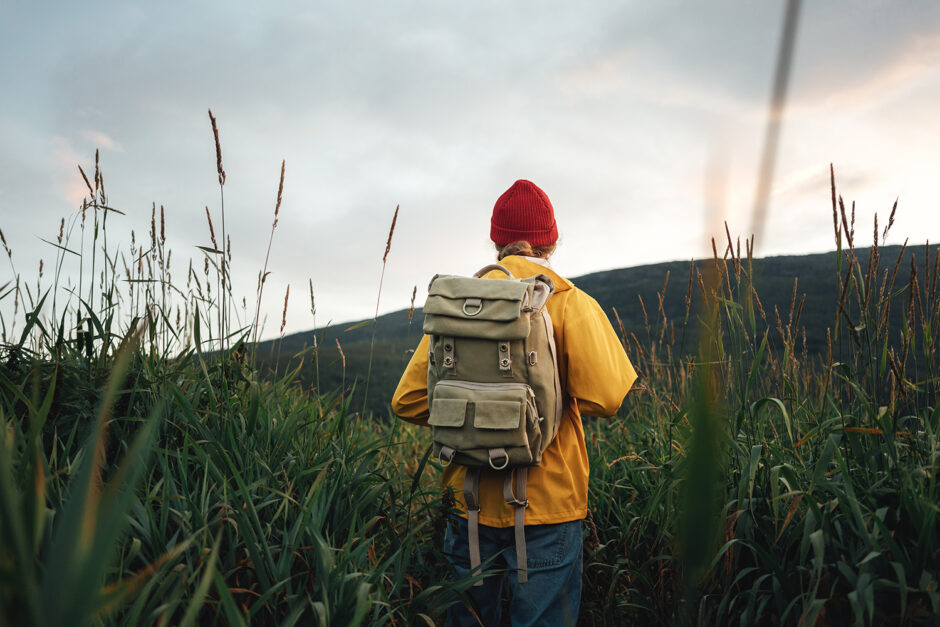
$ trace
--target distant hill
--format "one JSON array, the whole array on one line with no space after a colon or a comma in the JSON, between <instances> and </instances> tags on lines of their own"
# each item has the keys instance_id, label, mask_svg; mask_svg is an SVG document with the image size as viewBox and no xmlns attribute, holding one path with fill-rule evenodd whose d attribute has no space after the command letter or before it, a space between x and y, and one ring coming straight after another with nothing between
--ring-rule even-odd
<instances>
[{"instance_id":1,"label":"distant hill","mask_svg":"<svg viewBox=\"0 0 940 627\"><path fill-rule=\"evenodd\" d=\"M682 333L689 279L689 261L675 261L593 273L571 279L575 285L595 298L619 331L614 312L615 308L628 337L633 332L643 343L647 338L647 326L644 320L644 306L652 337L658 338L664 312L675 336L673 350L694 354L695 307L702 295L694 278L692 288L692 311L684 343ZM837 274L837 253L833 251L819 254L769 257L753 260L754 284L772 330L776 328L775 308L786 325L793 299L794 278L797 282L796 304L805 296L800 323L805 328L807 349L811 354L826 350L826 328L833 324L841 286ZM282 340L260 343L258 354L268 372L276 368L281 374L300 363L294 356L306 349L318 344L319 387L327 392L359 380L353 407L361 406L362 381L367 373L373 326L371 319L361 326L355 321L286 336ZM378 317L369 395L369 409L381 416L388 412L387 405L413 349L420 339L423 319L422 309L418 308L409 322L407 309ZM896 290L908 284L912 254L923 272L926 246L907 247L895 284ZM312 351L308 350L298 375L306 386L316 386L316 374ZM882 268L893 268L901 250L900 246L879 247ZM863 267L867 265L870 249L856 249L856 255ZM892 307L892 324L900 324L903 307ZM660 313L658 295L669 276ZM337 345L337 339L341 344L345 359L345 374ZM712 260L695 261L696 269Z\"/></svg>"}]
</instances>

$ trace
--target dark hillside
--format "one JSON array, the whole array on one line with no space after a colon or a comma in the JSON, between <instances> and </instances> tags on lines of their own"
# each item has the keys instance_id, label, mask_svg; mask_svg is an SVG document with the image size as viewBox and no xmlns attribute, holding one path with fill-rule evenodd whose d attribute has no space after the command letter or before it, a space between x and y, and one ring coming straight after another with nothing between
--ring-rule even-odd
<instances>
[{"instance_id":1,"label":"dark hillside","mask_svg":"<svg viewBox=\"0 0 940 627\"><path fill-rule=\"evenodd\" d=\"M675 344L689 354L695 351L695 307L701 295L696 276L692 282L692 311L682 340L689 283L689 261L675 261L593 273L572 279L575 285L595 298L607 314L616 330L615 308L628 338L632 333L644 340L646 332L658 336L662 329L663 313L668 323L666 332L675 334ZM777 312L784 326L788 323L792 303L795 311L804 297L799 323L805 330L807 352L814 355L826 350L826 329L834 323L841 283L837 271L837 252L819 254L769 257L753 260L754 285L766 315L772 340L777 332ZM406 309L378 317L368 406L370 410L381 415L388 414L387 404L411 352L420 339L423 316L420 307L409 322ZM359 388L367 373L373 327L370 321L356 329L357 322L333 325L316 331L319 354L319 387L326 391L358 381ZM277 342L263 342L257 352L268 369L276 367L281 374L300 363L296 359L289 365L287 357L315 345L313 330L284 337L279 347ZM913 260L922 276L927 276L924 260L929 252L925 246L907 247L894 284L895 291L908 284ZM878 248L883 272L892 272L901 252L900 245ZM313 351L309 350L298 375L306 386L317 385ZM891 307L891 324L899 329L907 302ZM870 248L855 250L862 268L867 266ZM345 372L336 344L338 338L345 356ZM696 272L712 260L696 260ZM358 404L353 407L361 406L361 388L356 391ZM659 292L663 292L662 312L659 305ZM794 304L794 279L798 285ZM883 275L874 283L881 285Z\"/></svg>"}]
</instances>

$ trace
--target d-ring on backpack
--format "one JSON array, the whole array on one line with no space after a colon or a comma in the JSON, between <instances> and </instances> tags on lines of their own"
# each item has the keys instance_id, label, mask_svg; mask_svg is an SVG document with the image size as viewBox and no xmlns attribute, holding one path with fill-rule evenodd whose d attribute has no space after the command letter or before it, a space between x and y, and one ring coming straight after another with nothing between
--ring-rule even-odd
<instances>
[{"instance_id":1,"label":"d-ring on backpack","mask_svg":"<svg viewBox=\"0 0 940 627\"><path fill-rule=\"evenodd\" d=\"M488 467L505 473L504 500L515 508L514 523L519 582L527 581L524 517L527 467L539 465L544 451L555 438L562 414L562 398L552 323L544 306L555 290L551 279L541 274L517 280L503 265L488 265L471 277L437 275L432 279L425 307L424 333L430 336L428 388L434 453L445 466L453 462L467 467L463 490L467 508L471 569L480 566L478 523L480 509L478 492L481 469ZM480 278L489 270L500 270L507 275L507 281Z\"/></svg>"}]
</instances>

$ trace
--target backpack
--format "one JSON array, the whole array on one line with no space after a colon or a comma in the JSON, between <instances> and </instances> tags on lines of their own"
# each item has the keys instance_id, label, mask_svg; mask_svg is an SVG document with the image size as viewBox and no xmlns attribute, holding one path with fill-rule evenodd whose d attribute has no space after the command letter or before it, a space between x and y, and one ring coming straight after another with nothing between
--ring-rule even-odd
<instances>
[{"instance_id":1,"label":"backpack","mask_svg":"<svg viewBox=\"0 0 940 627\"><path fill-rule=\"evenodd\" d=\"M430 336L428 377L429 423L432 427L433 453L445 467L453 462L467 467L463 490L467 508L471 569L480 566L478 523L480 509L478 491L481 470L486 467L505 472L504 499L513 508L519 583L527 580L524 526L524 511L528 504L525 494L527 467L539 465L543 453L556 436L562 413L562 396L552 322L544 306L555 290L551 279L541 274L518 280L502 265L488 265L471 277L437 275L432 279L424 309L424 333ZM484 279L482 274L495 269L506 273L507 280Z\"/></svg>"}]
</instances>

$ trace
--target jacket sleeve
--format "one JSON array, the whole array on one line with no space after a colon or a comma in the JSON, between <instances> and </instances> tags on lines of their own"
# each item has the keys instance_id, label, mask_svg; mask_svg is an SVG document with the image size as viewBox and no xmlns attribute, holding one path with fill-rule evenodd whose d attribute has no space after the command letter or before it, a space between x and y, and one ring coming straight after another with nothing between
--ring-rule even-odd
<instances>
[{"instance_id":1,"label":"jacket sleeve","mask_svg":"<svg viewBox=\"0 0 940 627\"><path fill-rule=\"evenodd\" d=\"M586 415L606 417L616 414L625 396L635 382L637 375L607 317L594 299L579 290L575 290L566 309L564 323L564 339L567 362L567 383L569 395L577 399L579 410Z\"/></svg>"},{"instance_id":2,"label":"jacket sleeve","mask_svg":"<svg viewBox=\"0 0 940 627\"><path fill-rule=\"evenodd\" d=\"M429 415L427 389L429 335L424 335L414 352L400 380L392 399L391 407L394 413L401 419L423 426L428 426L427 420Z\"/></svg>"}]
</instances>

